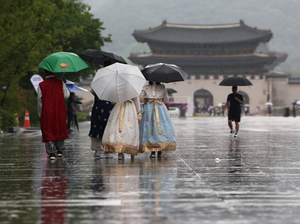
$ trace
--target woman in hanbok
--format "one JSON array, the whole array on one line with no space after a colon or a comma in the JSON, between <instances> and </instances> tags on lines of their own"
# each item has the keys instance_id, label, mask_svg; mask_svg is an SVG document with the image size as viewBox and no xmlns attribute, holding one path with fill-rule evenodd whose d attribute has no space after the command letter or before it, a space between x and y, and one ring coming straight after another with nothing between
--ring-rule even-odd
<instances>
[{"instance_id":1,"label":"woman in hanbok","mask_svg":"<svg viewBox=\"0 0 300 224\"><path fill-rule=\"evenodd\" d=\"M145 85L140 95L140 101L144 101L144 107L142 115L142 119L139 126L139 130L140 134L139 138L140 144L140 152L151 152L150 158L155 158L155 152L158 151L157 156L160 157L163 151L176 151L176 141L177 137L174 125L170 117L165 103L168 103L169 99L168 97L167 90L164 85L157 82L151 82L150 80L148 85Z\"/></svg>"},{"instance_id":2,"label":"woman in hanbok","mask_svg":"<svg viewBox=\"0 0 300 224\"><path fill-rule=\"evenodd\" d=\"M95 151L94 153L94 157L105 158L103 148L103 142L102 140L104 131L110 114L114 106L114 104L108 101L102 100L98 98L93 89L92 88L91 92L94 96L94 102L92 110L91 121L89 136L91 139L91 150Z\"/></svg>"},{"instance_id":3,"label":"woman in hanbok","mask_svg":"<svg viewBox=\"0 0 300 224\"><path fill-rule=\"evenodd\" d=\"M129 154L133 157L138 154L139 148L139 121L138 117L140 116L140 103L139 96L121 103L116 103L113 109L110 114L103 136L104 152L107 153L118 153L118 160L124 160L124 153Z\"/></svg>"}]
</instances>

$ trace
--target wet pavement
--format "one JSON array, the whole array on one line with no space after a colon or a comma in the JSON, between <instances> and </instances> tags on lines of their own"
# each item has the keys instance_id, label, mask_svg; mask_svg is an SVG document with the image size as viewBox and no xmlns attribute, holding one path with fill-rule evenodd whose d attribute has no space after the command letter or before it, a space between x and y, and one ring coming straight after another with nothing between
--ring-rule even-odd
<instances>
[{"instance_id":1,"label":"wet pavement","mask_svg":"<svg viewBox=\"0 0 300 224\"><path fill-rule=\"evenodd\" d=\"M88 136L89 122L80 123L80 132L72 134L66 142L65 157L52 163L47 158L40 131L0 135L0 223L85 223L117 224L122 223L220 223L224 224L265 223L300 223L300 117L258 117L242 117L241 128L238 139L229 136L226 117L173 119L178 134L177 151L164 154L162 158L149 159L149 153L140 154L133 160L127 155L124 161L117 161L117 154L110 159L94 159L90 146L90 140Z\"/></svg>"}]
</instances>

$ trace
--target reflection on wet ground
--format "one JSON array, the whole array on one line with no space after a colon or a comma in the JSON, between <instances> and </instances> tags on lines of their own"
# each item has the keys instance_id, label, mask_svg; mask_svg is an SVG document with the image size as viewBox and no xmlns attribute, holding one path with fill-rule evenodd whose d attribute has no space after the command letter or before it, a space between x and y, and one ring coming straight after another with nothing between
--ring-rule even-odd
<instances>
[{"instance_id":1,"label":"reflection on wet ground","mask_svg":"<svg viewBox=\"0 0 300 224\"><path fill-rule=\"evenodd\" d=\"M223 117L199 118L173 119L179 136L177 151L165 153L161 159L150 159L148 153L140 154L133 161L128 155L124 161L118 161L115 154L112 159L94 159L90 146L90 140L87 135L89 128L89 122L80 123L80 133L73 133L66 142L65 157L52 163L48 161L39 131L19 134L5 134L0 137L1 156L0 161L0 223L147 223L290 223L300 223L300 118L268 117L242 117L240 136L236 139L229 137L227 119Z\"/></svg>"}]
</instances>

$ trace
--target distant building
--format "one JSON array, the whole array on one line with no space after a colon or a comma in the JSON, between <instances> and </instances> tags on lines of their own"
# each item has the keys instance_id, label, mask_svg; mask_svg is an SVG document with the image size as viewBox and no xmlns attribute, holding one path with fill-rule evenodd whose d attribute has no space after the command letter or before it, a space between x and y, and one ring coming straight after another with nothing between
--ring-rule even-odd
<instances>
[{"instance_id":1,"label":"distant building","mask_svg":"<svg viewBox=\"0 0 300 224\"><path fill-rule=\"evenodd\" d=\"M274 34L269 30L263 30L247 26L243 21L233 24L211 25L198 25L172 24L164 21L160 26L143 30L135 30L133 33L134 38L139 42L148 44L151 50L149 53L131 54L129 58L133 63L146 67L146 65L160 62L164 63L175 64L186 70L189 75L189 79L183 82L169 83L165 85L178 91L173 97L175 102L188 102L188 114L198 113L209 106L214 106L226 101L226 97L231 91L230 87L218 86L223 79L235 75L242 76L248 79L252 82L253 86L249 87L239 87L239 91L244 97L245 103L250 105L249 110L250 114L258 113L261 110L267 110L266 101L272 101L274 107L291 107L294 100L300 98L298 95L300 84L299 80L291 78L290 75L274 71L274 68L286 60L288 54L270 51L268 47L268 43Z\"/></svg>"}]
</instances>

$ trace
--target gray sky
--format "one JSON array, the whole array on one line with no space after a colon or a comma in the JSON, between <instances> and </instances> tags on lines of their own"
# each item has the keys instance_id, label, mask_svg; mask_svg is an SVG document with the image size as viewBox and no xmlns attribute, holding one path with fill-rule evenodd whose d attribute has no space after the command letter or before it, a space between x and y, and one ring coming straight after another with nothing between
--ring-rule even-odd
<instances>
[{"instance_id":1,"label":"gray sky","mask_svg":"<svg viewBox=\"0 0 300 224\"><path fill-rule=\"evenodd\" d=\"M134 29L145 29L158 26L165 20L171 23L208 24L217 24L236 23L243 19L247 25L261 29L271 29L274 35L270 42L270 50L275 51L289 53L289 58L280 67L287 69L293 66L300 70L300 66L296 65L300 59L300 55L296 47L300 45L300 39L298 34L299 26L299 21L296 16L300 10L300 1L290 0L159 0L142 0L138 1L124 0L81 0L85 3L91 6L91 13L97 18L104 23L105 31L103 31L103 35L112 34L113 43L106 44L103 49L108 51L111 50L124 56L124 52L129 51L130 46L126 49L120 49L120 42L122 41L131 44L137 44L132 35ZM127 24L116 29L116 21L122 23ZM153 16L149 15L149 11L156 12ZM130 10L121 10L129 6Z\"/></svg>"}]
</instances>

